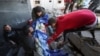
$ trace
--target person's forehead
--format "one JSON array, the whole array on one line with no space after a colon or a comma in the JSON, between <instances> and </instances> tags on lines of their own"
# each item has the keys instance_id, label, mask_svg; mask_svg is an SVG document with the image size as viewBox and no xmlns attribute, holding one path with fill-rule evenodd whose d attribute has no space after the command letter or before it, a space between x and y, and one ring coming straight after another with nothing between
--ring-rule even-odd
<instances>
[{"instance_id":1,"label":"person's forehead","mask_svg":"<svg viewBox=\"0 0 100 56\"><path fill-rule=\"evenodd\" d=\"M10 27L10 25L5 26L8 27Z\"/></svg>"}]
</instances>

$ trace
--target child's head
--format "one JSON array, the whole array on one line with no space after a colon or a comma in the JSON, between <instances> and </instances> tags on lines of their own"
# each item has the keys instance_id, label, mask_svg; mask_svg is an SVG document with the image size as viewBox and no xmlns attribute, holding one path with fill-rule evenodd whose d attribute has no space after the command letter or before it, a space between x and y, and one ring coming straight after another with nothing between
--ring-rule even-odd
<instances>
[{"instance_id":1,"label":"child's head","mask_svg":"<svg viewBox=\"0 0 100 56\"><path fill-rule=\"evenodd\" d=\"M28 26L24 26L23 29L24 34L27 35L30 33L33 33L34 30L33 29L31 26L27 25Z\"/></svg>"},{"instance_id":2,"label":"child's head","mask_svg":"<svg viewBox=\"0 0 100 56\"><path fill-rule=\"evenodd\" d=\"M11 31L11 26L7 24L3 26L3 30L7 32L10 31Z\"/></svg>"},{"instance_id":3,"label":"child's head","mask_svg":"<svg viewBox=\"0 0 100 56\"><path fill-rule=\"evenodd\" d=\"M44 8L40 6L37 6L33 8L32 13L32 18L35 14L35 17L40 17L44 15L45 11L45 9Z\"/></svg>"},{"instance_id":4,"label":"child's head","mask_svg":"<svg viewBox=\"0 0 100 56\"><path fill-rule=\"evenodd\" d=\"M48 24L55 28L56 24L56 20L57 22L56 18L51 18L48 20Z\"/></svg>"}]
</instances>

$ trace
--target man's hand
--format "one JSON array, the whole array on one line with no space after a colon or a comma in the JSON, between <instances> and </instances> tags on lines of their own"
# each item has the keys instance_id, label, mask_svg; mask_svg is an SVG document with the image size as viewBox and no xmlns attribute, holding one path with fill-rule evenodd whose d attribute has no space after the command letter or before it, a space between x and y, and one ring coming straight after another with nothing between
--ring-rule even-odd
<instances>
[{"instance_id":1,"label":"man's hand","mask_svg":"<svg viewBox=\"0 0 100 56\"><path fill-rule=\"evenodd\" d=\"M54 41L54 39L53 38L49 38L47 42L50 46L50 43Z\"/></svg>"},{"instance_id":2,"label":"man's hand","mask_svg":"<svg viewBox=\"0 0 100 56\"><path fill-rule=\"evenodd\" d=\"M13 45L17 45L16 44L14 41L10 40L10 41Z\"/></svg>"}]
</instances>

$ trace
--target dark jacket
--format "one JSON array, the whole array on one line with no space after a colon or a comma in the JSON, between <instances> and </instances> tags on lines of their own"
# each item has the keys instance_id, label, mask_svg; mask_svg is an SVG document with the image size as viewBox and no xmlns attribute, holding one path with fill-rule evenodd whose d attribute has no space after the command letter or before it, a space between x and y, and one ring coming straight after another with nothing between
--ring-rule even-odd
<instances>
[{"instance_id":1,"label":"dark jacket","mask_svg":"<svg viewBox=\"0 0 100 56\"><path fill-rule=\"evenodd\" d=\"M35 49L35 41L33 37L31 37L24 35L23 38L22 42L23 44L22 45L26 52L27 51L31 51Z\"/></svg>"},{"instance_id":2,"label":"dark jacket","mask_svg":"<svg viewBox=\"0 0 100 56\"><path fill-rule=\"evenodd\" d=\"M22 43L24 49L27 51L32 51L35 47L35 40L33 36L29 36L28 34L29 30L28 30L30 26L28 25L27 25L23 27L23 35L21 35L22 41L23 45ZM33 33L32 32L32 34L33 34Z\"/></svg>"},{"instance_id":3,"label":"dark jacket","mask_svg":"<svg viewBox=\"0 0 100 56\"><path fill-rule=\"evenodd\" d=\"M21 43L20 42L20 36L19 38L20 34L20 30L22 29L18 29L12 28L12 30L8 32L9 31L4 31L3 35L6 42L9 42L11 40L17 44Z\"/></svg>"}]
</instances>

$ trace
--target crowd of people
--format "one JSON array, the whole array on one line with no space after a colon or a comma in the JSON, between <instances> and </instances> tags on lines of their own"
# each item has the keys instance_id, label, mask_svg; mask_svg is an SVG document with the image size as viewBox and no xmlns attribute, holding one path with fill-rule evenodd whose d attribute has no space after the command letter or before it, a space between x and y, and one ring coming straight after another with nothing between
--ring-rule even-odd
<instances>
[{"instance_id":1,"label":"crowd of people","mask_svg":"<svg viewBox=\"0 0 100 56\"><path fill-rule=\"evenodd\" d=\"M96 12L96 10L99 6L100 2L100 0L64 0L65 4L65 7L64 14L71 12L75 10L84 9L88 9L94 12ZM90 30L89 32L91 33L93 38L95 39L94 36L95 38L94 31L95 30ZM77 33L81 36L82 35L81 32L79 32ZM70 2L70 3L69 4L69 2Z\"/></svg>"},{"instance_id":2,"label":"crowd of people","mask_svg":"<svg viewBox=\"0 0 100 56\"><path fill-rule=\"evenodd\" d=\"M20 49L21 46L25 51L25 56L34 56L34 52L36 52L41 56L52 56L50 52L48 51L52 49L53 48L49 45L53 42L58 39L60 34L63 33L64 41L63 41L59 43L58 42L58 47L65 42L66 34L66 33L71 32L77 31L88 30L94 29L97 24L98 20L96 15L94 11L95 11L95 10L99 5L99 0L68 0L64 1L67 3L65 3L66 7L65 5L64 15L62 15L58 17L49 18L48 16L50 16L45 12L45 8L41 7L42 6L37 6L32 9L32 19L30 19L27 21L27 25L23 26L25 27L19 28L14 28L11 26L7 24L3 26L3 34L5 41L11 45L12 46L12 50L13 50L12 56L16 56L18 54L18 50ZM76 7L79 10L74 11L72 10ZM69 8L71 12L69 14L68 12ZM75 6L76 4L77 2L77 6ZM67 9L67 14L66 12ZM49 29L49 33L48 31Z\"/></svg>"},{"instance_id":3,"label":"crowd of people","mask_svg":"<svg viewBox=\"0 0 100 56\"><path fill-rule=\"evenodd\" d=\"M78 9L89 9L95 12L95 11L99 5L100 4L100 0L64 0L65 4L65 8L64 13L68 13L68 9L69 10L72 12L75 8Z\"/></svg>"}]
</instances>

